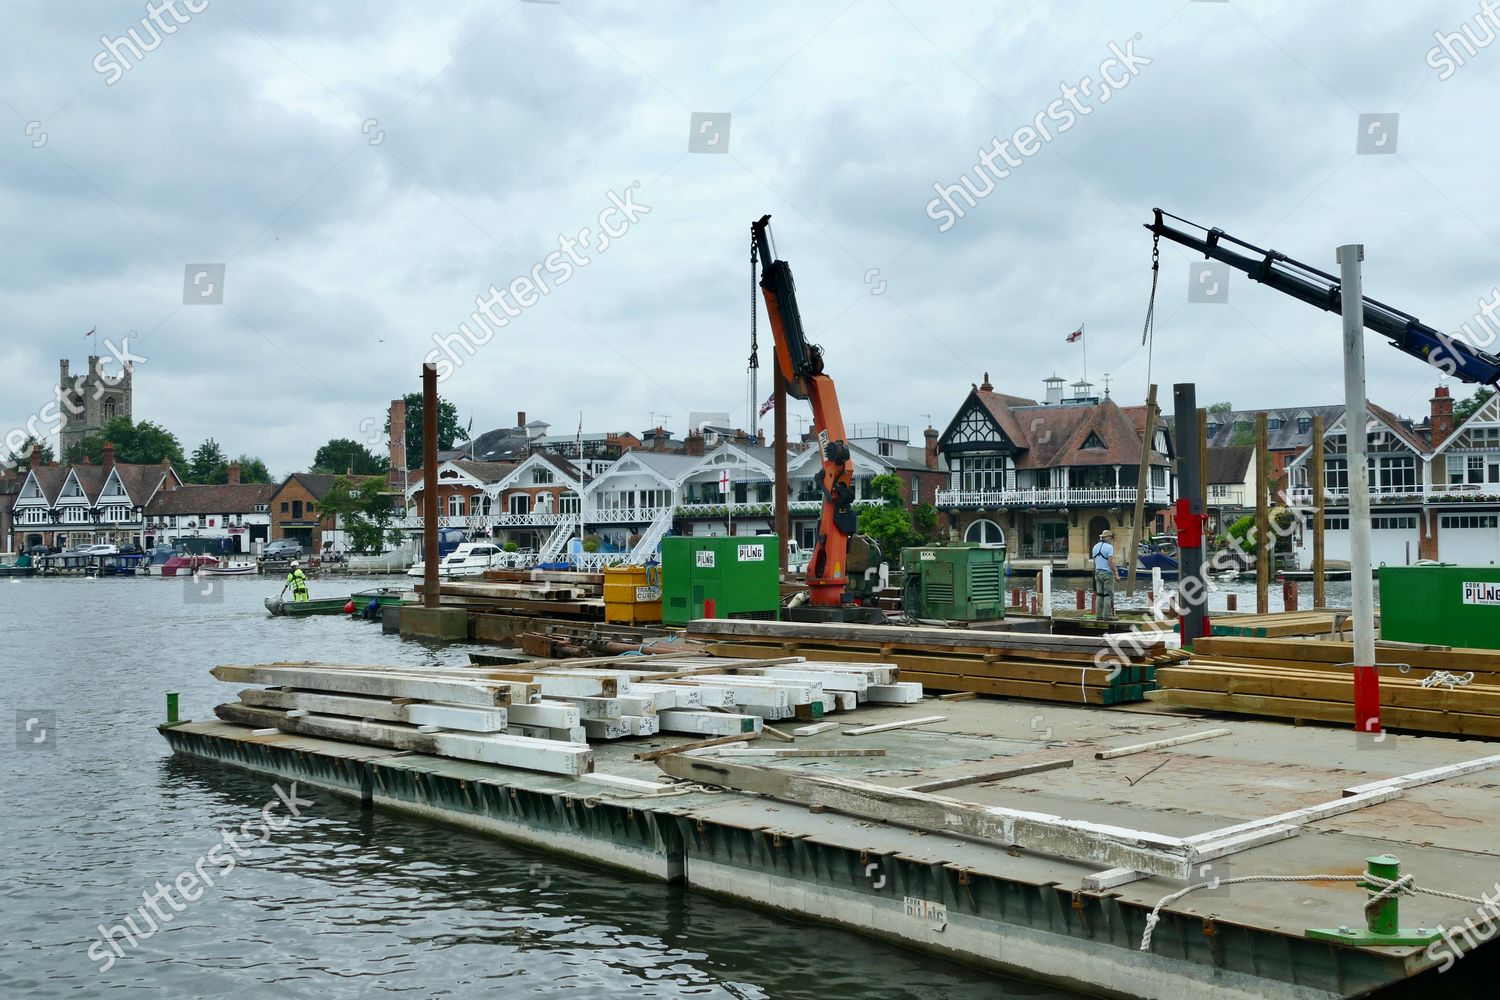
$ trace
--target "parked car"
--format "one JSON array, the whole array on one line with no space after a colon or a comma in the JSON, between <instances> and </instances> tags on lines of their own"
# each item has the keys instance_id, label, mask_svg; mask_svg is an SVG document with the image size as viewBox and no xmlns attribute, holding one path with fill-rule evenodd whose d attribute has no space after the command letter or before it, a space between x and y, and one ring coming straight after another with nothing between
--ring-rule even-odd
<instances>
[{"instance_id":1,"label":"parked car","mask_svg":"<svg viewBox=\"0 0 1500 1000\"><path fill-rule=\"evenodd\" d=\"M283 538L271 541L262 552L262 558L268 560L296 559L303 555L303 549L300 543L294 539Z\"/></svg>"},{"instance_id":2,"label":"parked car","mask_svg":"<svg viewBox=\"0 0 1500 1000\"><path fill-rule=\"evenodd\" d=\"M84 554L93 556L98 555L114 555L119 554L120 550L118 547L112 544L105 544L101 543L88 546L84 549Z\"/></svg>"},{"instance_id":3,"label":"parked car","mask_svg":"<svg viewBox=\"0 0 1500 1000\"><path fill-rule=\"evenodd\" d=\"M126 555L139 555L144 553L140 546L133 543L128 543L119 547L119 554Z\"/></svg>"}]
</instances>

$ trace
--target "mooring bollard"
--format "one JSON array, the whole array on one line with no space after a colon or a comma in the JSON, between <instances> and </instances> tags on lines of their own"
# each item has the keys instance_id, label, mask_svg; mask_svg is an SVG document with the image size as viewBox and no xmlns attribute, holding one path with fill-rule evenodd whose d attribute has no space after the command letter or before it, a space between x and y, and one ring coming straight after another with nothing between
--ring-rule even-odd
<instances>
[{"instance_id":1,"label":"mooring bollard","mask_svg":"<svg viewBox=\"0 0 1500 1000\"><path fill-rule=\"evenodd\" d=\"M1021 588L1014 586L1011 590L1011 606L1015 607L1019 607L1023 606Z\"/></svg>"},{"instance_id":2,"label":"mooring bollard","mask_svg":"<svg viewBox=\"0 0 1500 1000\"><path fill-rule=\"evenodd\" d=\"M1029 605L1031 614L1035 615L1039 614L1039 597L1035 594L1031 594Z\"/></svg>"},{"instance_id":3,"label":"mooring bollard","mask_svg":"<svg viewBox=\"0 0 1500 1000\"><path fill-rule=\"evenodd\" d=\"M1082 589L1076 589L1076 604L1077 610L1083 611L1085 607L1085 591Z\"/></svg>"},{"instance_id":4,"label":"mooring bollard","mask_svg":"<svg viewBox=\"0 0 1500 1000\"><path fill-rule=\"evenodd\" d=\"M1360 886L1366 889L1369 897L1364 909L1366 927L1362 933L1347 925L1332 929L1306 929L1305 936L1313 940L1332 941L1364 946L1420 947L1443 937L1442 931L1435 928L1401 928L1399 916L1399 890L1393 891L1388 883L1401 882L1400 861L1390 854L1366 858L1366 874L1381 881L1359 882Z\"/></svg>"},{"instance_id":5,"label":"mooring bollard","mask_svg":"<svg viewBox=\"0 0 1500 1000\"><path fill-rule=\"evenodd\" d=\"M1298 596L1298 585L1295 580L1287 579L1283 579L1283 597L1284 611L1293 612L1298 610L1299 597Z\"/></svg>"},{"instance_id":6,"label":"mooring bollard","mask_svg":"<svg viewBox=\"0 0 1500 1000\"><path fill-rule=\"evenodd\" d=\"M1232 612L1237 610L1237 595L1231 593L1226 596L1227 608L1228 611Z\"/></svg>"},{"instance_id":7,"label":"mooring bollard","mask_svg":"<svg viewBox=\"0 0 1500 1000\"><path fill-rule=\"evenodd\" d=\"M166 694L167 704L167 725L176 725L179 721L179 693L175 692L169 692Z\"/></svg>"}]
</instances>

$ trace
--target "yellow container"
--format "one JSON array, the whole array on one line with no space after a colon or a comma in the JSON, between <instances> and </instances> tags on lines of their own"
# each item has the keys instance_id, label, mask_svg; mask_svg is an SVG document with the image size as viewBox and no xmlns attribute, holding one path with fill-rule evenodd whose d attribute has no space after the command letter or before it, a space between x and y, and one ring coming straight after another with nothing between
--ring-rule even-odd
<instances>
[{"instance_id":1,"label":"yellow container","mask_svg":"<svg viewBox=\"0 0 1500 1000\"><path fill-rule=\"evenodd\" d=\"M603 595L606 621L615 624L642 624L661 623L662 609L659 567L616 566L604 568Z\"/></svg>"}]
</instances>

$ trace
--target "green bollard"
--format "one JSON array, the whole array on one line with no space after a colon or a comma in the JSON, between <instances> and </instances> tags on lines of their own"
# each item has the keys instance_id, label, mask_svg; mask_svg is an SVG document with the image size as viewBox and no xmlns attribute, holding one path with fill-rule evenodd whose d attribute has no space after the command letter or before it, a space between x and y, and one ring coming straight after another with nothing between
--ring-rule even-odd
<instances>
[{"instance_id":1,"label":"green bollard","mask_svg":"<svg viewBox=\"0 0 1500 1000\"><path fill-rule=\"evenodd\" d=\"M170 726L175 725L179 723L179 693L175 692L169 692L166 694L167 704L167 717L166 724Z\"/></svg>"},{"instance_id":2,"label":"green bollard","mask_svg":"<svg viewBox=\"0 0 1500 1000\"><path fill-rule=\"evenodd\" d=\"M1331 929L1306 929L1305 936L1311 939L1361 946L1392 947L1397 946L1425 946L1441 937L1440 930L1425 928L1401 928L1399 916L1399 896L1393 895L1365 908L1366 928L1362 933L1348 926ZM1383 880L1396 881L1401 877L1399 860L1391 855L1381 855L1366 858L1367 874ZM1384 886L1362 881L1360 885L1366 889L1372 899L1380 893Z\"/></svg>"}]
</instances>

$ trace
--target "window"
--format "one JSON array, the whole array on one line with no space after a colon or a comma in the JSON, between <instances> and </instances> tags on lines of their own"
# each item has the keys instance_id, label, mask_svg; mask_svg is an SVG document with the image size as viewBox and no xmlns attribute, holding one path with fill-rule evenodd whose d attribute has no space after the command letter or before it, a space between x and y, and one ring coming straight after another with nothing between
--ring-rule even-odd
<instances>
[{"instance_id":1,"label":"window","mask_svg":"<svg viewBox=\"0 0 1500 1000\"><path fill-rule=\"evenodd\" d=\"M1325 516L1324 521L1325 530L1348 530L1349 526L1349 518L1346 516Z\"/></svg>"},{"instance_id":2,"label":"window","mask_svg":"<svg viewBox=\"0 0 1500 1000\"><path fill-rule=\"evenodd\" d=\"M1210 498L1217 500L1227 500L1230 494L1230 487L1225 484L1210 484Z\"/></svg>"},{"instance_id":3,"label":"window","mask_svg":"<svg viewBox=\"0 0 1500 1000\"><path fill-rule=\"evenodd\" d=\"M1267 430L1279 430L1283 425L1283 420L1277 417L1268 417L1267 422Z\"/></svg>"},{"instance_id":4,"label":"window","mask_svg":"<svg viewBox=\"0 0 1500 1000\"><path fill-rule=\"evenodd\" d=\"M550 469L540 468L533 469L533 483L539 485L551 484L554 480L554 474Z\"/></svg>"},{"instance_id":5,"label":"window","mask_svg":"<svg viewBox=\"0 0 1500 1000\"><path fill-rule=\"evenodd\" d=\"M891 442L885 441L878 441L878 454L882 457L891 457L893 453L893 446Z\"/></svg>"},{"instance_id":6,"label":"window","mask_svg":"<svg viewBox=\"0 0 1500 1000\"><path fill-rule=\"evenodd\" d=\"M288 514L290 507L288 501L282 501L280 505L280 512L283 514Z\"/></svg>"},{"instance_id":7,"label":"window","mask_svg":"<svg viewBox=\"0 0 1500 1000\"><path fill-rule=\"evenodd\" d=\"M960 460L962 481L961 488L968 492L992 492L1004 489L1007 460L1000 456L991 455L964 458Z\"/></svg>"},{"instance_id":8,"label":"window","mask_svg":"<svg viewBox=\"0 0 1500 1000\"><path fill-rule=\"evenodd\" d=\"M1325 490L1334 493L1343 493L1349 491L1347 459L1326 460L1325 467Z\"/></svg>"},{"instance_id":9,"label":"window","mask_svg":"<svg viewBox=\"0 0 1500 1000\"><path fill-rule=\"evenodd\" d=\"M999 546L1004 544L1004 534L1002 529L992 521L985 519L981 519L971 523L965 531L964 540L969 543L987 546Z\"/></svg>"},{"instance_id":10,"label":"window","mask_svg":"<svg viewBox=\"0 0 1500 1000\"><path fill-rule=\"evenodd\" d=\"M576 514L580 512L581 508L581 503L579 495L576 492L568 491L561 494L559 501L559 511L563 514Z\"/></svg>"},{"instance_id":11,"label":"window","mask_svg":"<svg viewBox=\"0 0 1500 1000\"><path fill-rule=\"evenodd\" d=\"M1299 417L1297 420L1297 430L1299 434L1307 434L1311 433L1312 417Z\"/></svg>"},{"instance_id":12,"label":"window","mask_svg":"<svg viewBox=\"0 0 1500 1000\"><path fill-rule=\"evenodd\" d=\"M1411 530L1417 527L1417 519L1415 515L1382 515L1371 517L1371 528L1377 530Z\"/></svg>"},{"instance_id":13,"label":"window","mask_svg":"<svg viewBox=\"0 0 1500 1000\"><path fill-rule=\"evenodd\" d=\"M1482 515L1440 515L1440 529L1493 529L1500 528L1500 515L1492 514Z\"/></svg>"},{"instance_id":14,"label":"window","mask_svg":"<svg viewBox=\"0 0 1500 1000\"><path fill-rule=\"evenodd\" d=\"M292 519L300 520L303 516L303 502L300 500L292 500Z\"/></svg>"},{"instance_id":15,"label":"window","mask_svg":"<svg viewBox=\"0 0 1500 1000\"><path fill-rule=\"evenodd\" d=\"M449 516L463 516L463 511L464 499L462 495L456 494L452 494L447 499L447 512Z\"/></svg>"},{"instance_id":16,"label":"window","mask_svg":"<svg viewBox=\"0 0 1500 1000\"><path fill-rule=\"evenodd\" d=\"M1484 482L1484 460L1483 456L1475 455L1467 456L1467 481L1471 484L1478 484Z\"/></svg>"},{"instance_id":17,"label":"window","mask_svg":"<svg viewBox=\"0 0 1500 1000\"><path fill-rule=\"evenodd\" d=\"M1105 449L1105 444L1096 432L1090 432L1081 447L1084 449Z\"/></svg>"},{"instance_id":18,"label":"window","mask_svg":"<svg viewBox=\"0 0 1500 1000\"><path fill-rule=\"evenodd\" d=\"M515 493L510 496L508 500L508 512L513 515L525 515L530 513L530 504L531 498L529 494L523 493Z\"/></svg>"},{"instance_id":19,"label":"window","mask_svg":"<svg viewBox=\"0 0 1500 1000\"><path fill-rule=\"evenodd\" d=\"M115 419L117 415L117 405L116 400L112 397L108 397L104 400L103 407L103 415L106 423Z\"/></svg>"},{"instance_id":20,"label":"window","mask_svg":"<svg viewBox=\"0 0 1500 1000\"><path fill-rule=\"evenodd\" d=\"M1414 490L1416 482L1415 457L1409 455L1404 456L1384 456L1378 459L1377 475L1372 477L1377 489L1382 492L1391 491L1399 492Z\"/></svg>"},{"instance_id":21,"label":"window","mask_svg":"<svg viewBox=\"0 0 1500 1000\"><path fill-rule=\"evenodd\" d=\"M1167 484L1167 469L1162 466L1154 465L1150 467L1150 478L1152 487L1159 488L1164 488Z\"/></svg>"}]
</instances>

